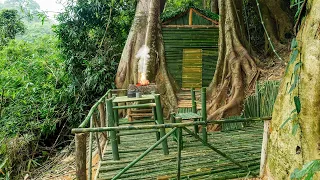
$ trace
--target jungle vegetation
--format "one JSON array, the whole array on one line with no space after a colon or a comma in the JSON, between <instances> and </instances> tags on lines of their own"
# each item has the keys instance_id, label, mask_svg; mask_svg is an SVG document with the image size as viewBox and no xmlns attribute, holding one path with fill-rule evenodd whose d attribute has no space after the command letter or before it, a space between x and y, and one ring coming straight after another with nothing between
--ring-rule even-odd
<instances>
[{"instance_id":1,"label":"jungle vegetation","mask_svg":"<svg viewBox=\"0 0 320 180\"><path fill-rule=\"evenodd\" d=\"M155 53L151 52L150 78L164 89L163 97L167 110L176 107L175 87L166 72L164 55L160 32L157 26L160 22L160 18L191 5L220 14L220 37L219 60L216 72L208 91L210 100L209 107L209 118L214 119L240 114L243 101L252 85L256 82L262 69L270 63L263 60L269 57L276 57L277 61L287 65L287 71L283 79L273 115L269 153L273 157L268 159L266 173L276 179L290 176L300 178L319 169L319 138L320 134L319 113L316 108L319 101L319 81L320 15L317 11L320 7L320 0L272 0L245 0L241 1L223 0L167 0L166 4L161 0L153 0L154 15L149 23L138 21L137 14L150 10L141 7L149 7L146 0L135 1L129 0L90 0L68 1L64 11L57 16L57 24L48 19L34 0L6 0L0 7L0 26L1 30L0 57L0 178L21 179L25 173L29 173L50 157L72 142L73 138L70 134L70 129L79 125L92 105L110 88L126 88L130 81L135 81L137 74L127 71L138 61L133 58L137 52L130 50L143 44L137 36L144 36L145 29L137 29L143 23L154 29L147 43L155 44L160 58L156 58ZM282 58L281 52L289 50L293 52L289 59ZM301 153L295 152L298 144L302 148ZM294 169L304 167L303 172ZM290 166L282 166L283 161ZM127 62L131 57L133 62Z\"/></svg>"}]
</instances>

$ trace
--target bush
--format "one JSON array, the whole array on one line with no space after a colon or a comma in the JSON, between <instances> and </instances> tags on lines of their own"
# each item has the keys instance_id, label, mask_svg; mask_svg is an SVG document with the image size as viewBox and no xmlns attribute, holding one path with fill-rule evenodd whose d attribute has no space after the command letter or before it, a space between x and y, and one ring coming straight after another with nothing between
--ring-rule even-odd
<instances>
[{"instance_id":1,"label":"bush","mask_svg":"<svg viewBox=\"0 0 320 180\"><path fill-rule=\"evenodd\" d=\"M0 140L1 144L0 151L0 163L7 158L7 170L13 169L17 173L22 170L21 166L25 165L24 161L31 156L30 152L40 139L44 139L56 132L58 122L66 121L68 104L70 100L67 84L70 82L64 72L64 59L57 47L57 39L51 36L45 36L38 39L33 43L29 43L18 40L13 40L0 51L0 118Z\"/></svg>"}]
</instances>

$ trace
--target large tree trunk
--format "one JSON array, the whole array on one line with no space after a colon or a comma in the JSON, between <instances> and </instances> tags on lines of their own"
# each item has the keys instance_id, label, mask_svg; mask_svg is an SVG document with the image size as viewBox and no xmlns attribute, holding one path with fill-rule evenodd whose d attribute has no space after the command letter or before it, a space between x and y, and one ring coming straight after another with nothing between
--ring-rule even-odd
<instances>
[{"instance_id":1,"label":"large tree trunk","mask_svg":"<svg viewBox=\"0 0 320 180\"><path fill-rule=\"evenodd\" d=\"M316 159L320 159L320 113L319 109L320 95L320 10L320 0L308 0L306 15L308 15L303 22L297 37L299 55L295 62L288 67L288 71L282 81L279 93L274 107L273 116L271 123L270 136L269 140L266 175L271 179L288 179L295 168L301 168L303 164ZM292 97L299 95L301 102L301 111L296 120L288 122L283 129L280 129L281 124L289 117L291 112L295 107ZM288 92L292 83L291 77L293 74L295 64L301 60L302 66L299 72L300 76L300 80L297 88L290 95ZM299 128L296 135L292 135L293 123L299 123ZM320 179L319 174L312 179Z\"/></svg>"},{"instance_id":2,"label":"large tree trunk","mask_svg":"<svg viewBox=\"0 0 320 180\"><path fill-rule=\"evenodd\" d=\"M139 0L137 4L136 11L132 26L125 46L120 61L115 81L117 88L127 88L129 84L135 84L139 82L139 75L138 70L139 60L136 56L138 51L143 45L147 45L150 49L150 60L147 66L147 79L151 82L156 83L158 91L161 95L162 101L165 108L164 110L166 113L172 110L177 106L177 102L172 84L167 72L165 60L163 41L162 39L160 21L160 0Z\"/></svg>"},{"instance_id":3,"label":"large tree trunk","mask_svg":"<svg viewBox=\"0 0 320 180\"><path fill-rule=\"evenodd\" d=\"M291 13L289 9L290 6L289 1L283 0L259 0L260 6L261 11L264 24L269 35L270 39L277 49L285 48L283 44L287 44L288 40L292 38L293 30L293 18ZM271 48L266 35L265 37L265 51L267 52L271 52ZM252 0L254 4L256 4L256 0Z\"/></svg>"},{"instance_id":4,"label":"large tree trunk","mask_svg":"<svg viewBox=\"0 0 320 180\"><path fill-rule=\"evenodd\" d=\"M220 33L219 38L219 57L214 78L208 89L208 98L210 102L208 108L209 119L215 119L227 116L235 115L239 115L242 109L242 104L245 97L246 89L254 84L256 79L259 75L259 71L253 58L248 52L246 48L247 42L243 25L242 16L242 1L226 0L219 0L220 18L219 28Z\"/></svg>"},{"instance_id":5,"label":"large tree trunk","mask_svg":"<svg viewBox=\"0 0 320 180\"><path fill-rule=\"evenodd\" d=\"M211 5L210 3L211 9L211 11L217 14L219 14L219 11L218 0L211 0Z\"/></svg>"}]
</instances>

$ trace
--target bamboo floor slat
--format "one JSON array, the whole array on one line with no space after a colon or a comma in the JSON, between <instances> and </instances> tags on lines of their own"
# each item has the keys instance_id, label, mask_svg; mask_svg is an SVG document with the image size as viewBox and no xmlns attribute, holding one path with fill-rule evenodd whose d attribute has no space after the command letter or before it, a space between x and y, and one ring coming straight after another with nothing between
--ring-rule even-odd
<instances>
[{"instance_id":1,"label":"bamboo floor slat","mask_svg":"<svg viewBox=\"0 0 320 180\"><path fill-rule=\"evenodd\" d=\"M249 175L254 175L259 172L259 168L263 127L260 123L240 130L235 130L223 132L215 132L208 134L208 142L212 145L236 160L244 166L249 168L250 173L246 170L240 168L225 158L216 153L185 132L183 134L183 146L181 164L181 179L227 179L245 177ZM177 144L172 137L168 137L169 155L163 155L161 144L152 151L140 161L122 175L120 179L134 180L143 179L175 179L177 171L176 167L177 153ZM107 146L103 159L100 163L98 179L102 179L106 180L110 179L122 170L126 166L153 144L156 142L156 135L150 134L140 134L121 136L121 142L119 145L120 161L112 161L111 146Z\"/></svg>"}]
</instances>

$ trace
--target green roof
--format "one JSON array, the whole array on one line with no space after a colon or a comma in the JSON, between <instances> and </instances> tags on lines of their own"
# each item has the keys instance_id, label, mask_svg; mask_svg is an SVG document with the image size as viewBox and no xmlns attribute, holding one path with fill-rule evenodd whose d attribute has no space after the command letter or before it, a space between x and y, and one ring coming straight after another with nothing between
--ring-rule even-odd
<instances>
[{"instance_id":1,"label":"green roof","mask_svg":"<svg viewBox=\"0 0 320 180\"><path fill-rule=\"evenodd\" d=\"M191 3L190 3L185 6L183 6L174 10L170 9L171 10L166 10L161 14L161 18L162 22L164 22L181 14L186 12L187 11L191 8L192 8L200 12L200 13L213 20L219 21L219 15L212 12L208 10L202 9L195 6Z\"/></svg>"}]
</instances>

